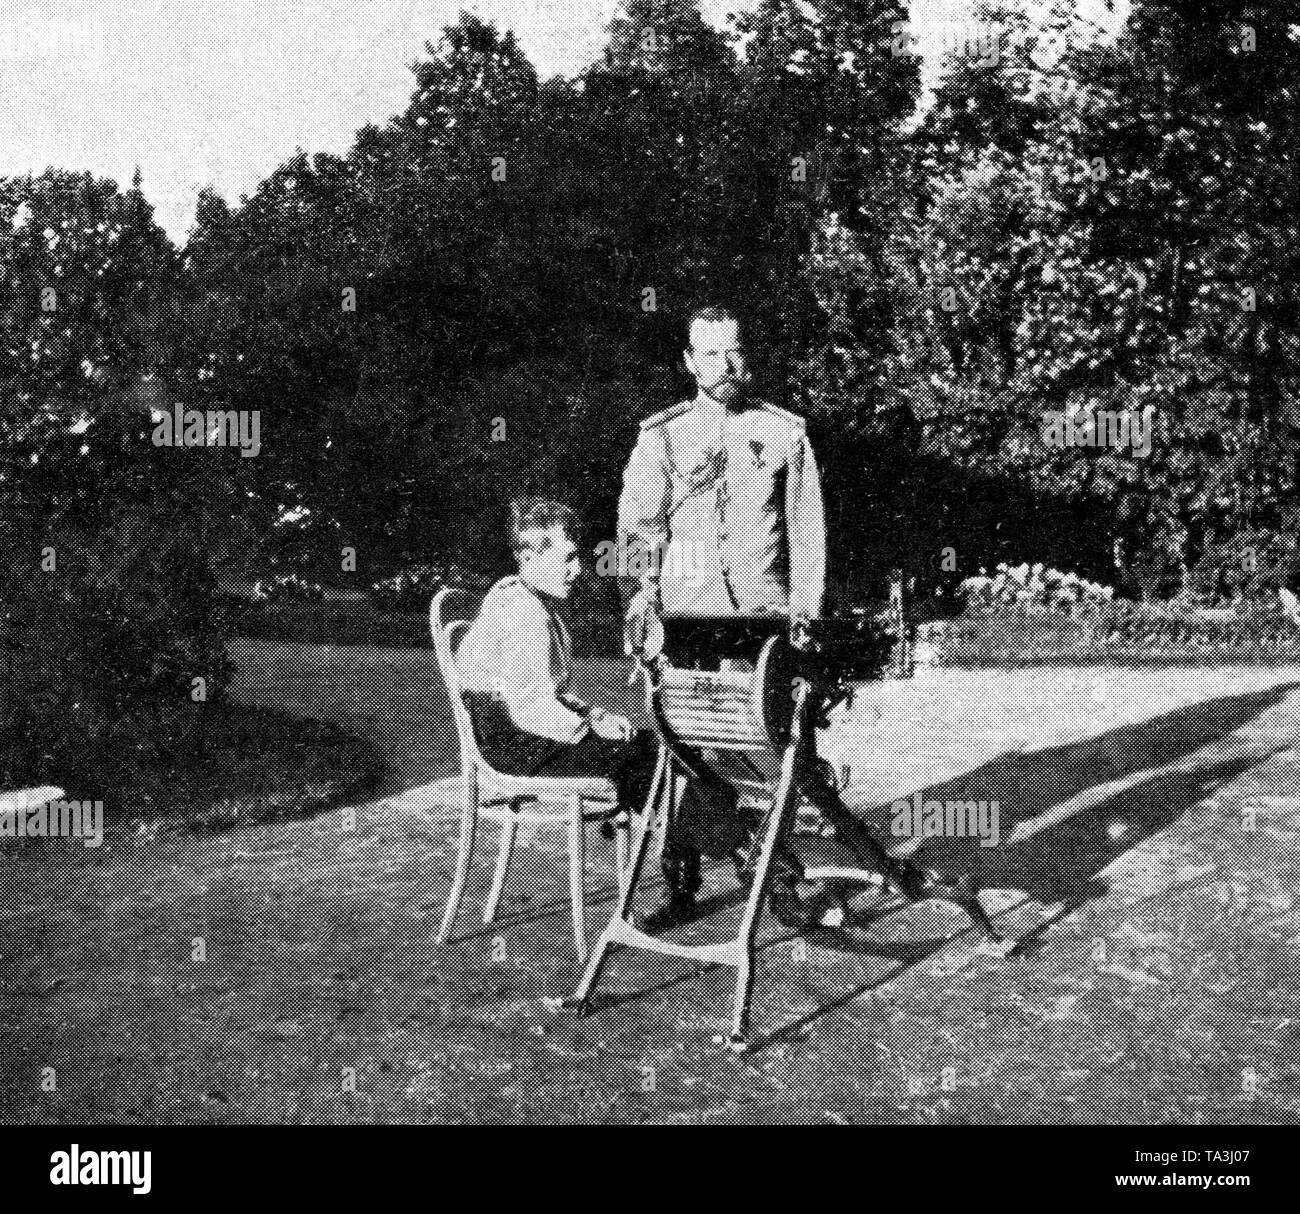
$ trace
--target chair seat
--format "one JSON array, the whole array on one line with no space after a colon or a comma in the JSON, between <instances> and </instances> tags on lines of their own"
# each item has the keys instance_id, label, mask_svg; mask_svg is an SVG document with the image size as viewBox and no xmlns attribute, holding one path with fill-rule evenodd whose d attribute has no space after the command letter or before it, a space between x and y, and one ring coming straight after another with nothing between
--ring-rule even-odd
<instances>
[{"instance_id":1,"label":"chair seat","mask_svg":"<svg viewBox=\"0 0 1300 1214\"><path fill-rule=\"evenodd\" d=\"M516 797L528 799L549 799L562 800L577 796L587 799L615 801L618 795L612 781L601 776L576 777L513 776L484 767L477 769L480 793L490 799L501 797Z\"/></svg>"},{"instance_id":2,"label":"chair seat","mask_svg":"<svg viewBox=\"0 0 1300 1214\"><path fill-rule=\"evenodd\" d=\"M584 819L595 820L606 818L619 807L617 792L612 782L602 777L580 778L513 777L487 769L480 769L478 777L480 810L495 817L507 811L519 821L551 822L560 821L570 812L569 807L575 796L582 802ZM528 809L510 810L512 805L520 801L555 805L554 810Z\"/></svg>"}]
</instances>

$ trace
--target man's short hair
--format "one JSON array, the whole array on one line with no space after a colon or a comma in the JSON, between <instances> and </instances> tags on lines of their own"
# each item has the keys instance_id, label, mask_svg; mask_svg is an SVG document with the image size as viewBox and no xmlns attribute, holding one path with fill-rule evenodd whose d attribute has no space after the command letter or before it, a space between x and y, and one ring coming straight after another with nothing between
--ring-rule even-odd
<instances>
[{"instance_id":1,"label":"man's short hair","mask_svg":"<svg viewBox=\"0 0 1300 1214\"><path fill-rule=\"evenodd\" d=\"M512 552L517 559L527 552L545 552L552 540L547 532L559 526L572 538L576 529L576 513L571 507L556 501L536 497L517 498L511 502L508 538Z\"/></svg>"},{"instance_id":2,"label":"man's short hair","mask_svg":"<svg viewBox=\"0 0 1300 1214\"><path fill-rule=\"evenodd\" d=\"M729 320L735 322L743 342L747 329L745 320L736 309L725 303L713 302L695 308L688 317L685 328L685 339L684 348L691 348L691 331L696 321L704 321L708 323L717 323Z\"/></svg>"}]
</instances>

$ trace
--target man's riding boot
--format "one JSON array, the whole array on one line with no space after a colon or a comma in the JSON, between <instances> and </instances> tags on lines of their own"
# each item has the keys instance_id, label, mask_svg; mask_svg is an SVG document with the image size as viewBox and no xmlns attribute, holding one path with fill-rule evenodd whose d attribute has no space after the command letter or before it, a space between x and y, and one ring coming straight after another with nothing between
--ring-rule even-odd
<instances>
[{"instance_id":1,"label":"man's riding boot","mask_svg":"<svg viewBox=\"0 0 1300 1214\"><path fill-rule=\"evenodd\" d=\"M646 918L646 930L652 933L665 930L695 917L697 894L702 885L701 854L670 829L663 851L662 868L666 886L666 895L662 904Z\"/></svg>"}]
</instances>

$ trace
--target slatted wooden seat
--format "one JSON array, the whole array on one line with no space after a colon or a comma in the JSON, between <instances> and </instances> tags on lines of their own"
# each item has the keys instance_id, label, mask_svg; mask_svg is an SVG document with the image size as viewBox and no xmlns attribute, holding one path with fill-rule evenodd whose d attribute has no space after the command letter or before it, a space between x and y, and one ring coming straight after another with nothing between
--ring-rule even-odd
<instances>
[{"instance_id":1,"label":"slatted wooden seat","mask_svg":"<svg viewBox=\"0 0 1300 1214\"><path fill-rule=\"evenodd\" d=\"M668 667L663 673L659 688L661 710L676 734L689 744L714 749L749 751L765 751L771 746L763 718L761 689L757 684L752 671L699 672Z\"/></svg>"}]
</instances>

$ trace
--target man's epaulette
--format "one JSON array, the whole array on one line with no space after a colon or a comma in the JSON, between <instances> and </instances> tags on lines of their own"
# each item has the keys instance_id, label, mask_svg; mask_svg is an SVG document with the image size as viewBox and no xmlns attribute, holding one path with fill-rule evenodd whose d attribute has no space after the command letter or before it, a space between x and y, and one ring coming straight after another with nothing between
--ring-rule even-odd
<instances>
[{"instance_id":1,"label":"man's epaulette","mask_svg":"<svg viewBox=\"0 0 1300 1214\"><path fill-rule=\"evenodd\" d=\"M783 418L801 427L806 426L806 420L803 416L791 411L760 400L757 404L759 408Z\"/></svg>"},{"instance_id":2,"label":"man's epaulette","mask_svg":"<svg viewBox=\"0 0 1300 1214\"><path fill-rule=\"evenodd\" d=\"M685 401L674 405L651 416L640 423L640 428L643 430L660 425L678 416L692 408L693 401Z\"/></svg>"}]
</instances>

